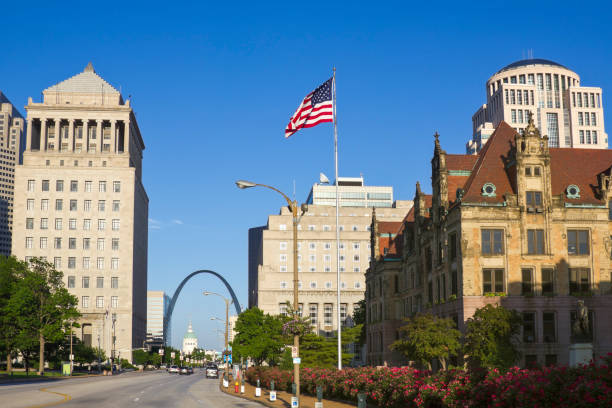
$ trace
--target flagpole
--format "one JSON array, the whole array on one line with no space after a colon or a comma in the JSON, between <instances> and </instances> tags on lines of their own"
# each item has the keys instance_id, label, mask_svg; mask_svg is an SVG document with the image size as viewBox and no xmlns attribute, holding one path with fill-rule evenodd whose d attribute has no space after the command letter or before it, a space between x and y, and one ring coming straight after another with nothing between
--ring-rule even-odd
<instances>
[{"instance_id":1,"label":"flagpole","mask_svg":"<svg viewBox=\"0 0 612 408\"><path fill-rule=\"evenodd\" d=\"M337 260L337 334L338 370L342 370L342 359L341 336L340 291L341 280L340 271L340 242L339 219L339 199L338 176L338 145L337 128L336 105L336 88L335 77L336 69L334 66L333 71L332 91L333 103L334 140L335 170L336 209L336 238Z\"/></svg>"}]
</instances>

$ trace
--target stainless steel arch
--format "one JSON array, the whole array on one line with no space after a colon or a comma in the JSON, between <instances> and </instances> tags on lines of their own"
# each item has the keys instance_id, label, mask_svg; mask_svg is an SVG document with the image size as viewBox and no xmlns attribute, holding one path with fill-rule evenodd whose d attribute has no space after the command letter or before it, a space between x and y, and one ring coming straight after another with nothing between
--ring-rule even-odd
<instances>
[{"instance_id":1,"label":"stainless steel arch","mask_svg":"<svg viewBox=\"0 0 612 408\"><path fill-rule=\"evenodd\" d=\"M167 315L167 319L165 319L163 328L164 338L167 342L168 340L166 336L168 328L170 324L174 307L180 293L186 282L190 280L194 276L200 274L211 274L215 276L221 280L225 285L229 292L233 301L237 314L241 314L241 308L237 298L232 288L222 275L214 271L210 270L198 270L188 275L179 285L175 291L170 301Z\"/></svg>"}]
</instances>

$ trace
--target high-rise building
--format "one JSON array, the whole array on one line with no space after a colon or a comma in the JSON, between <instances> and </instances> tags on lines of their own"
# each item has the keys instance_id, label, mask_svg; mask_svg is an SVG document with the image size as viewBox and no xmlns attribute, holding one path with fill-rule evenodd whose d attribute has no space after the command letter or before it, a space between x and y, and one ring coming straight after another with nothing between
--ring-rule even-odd
<instances>
[{"instance_id":1,"label":"high-rise building","mask_svg":"<svg viewBox=\"0 0 612 408\"><path fill-rule=\"evenodd\" d=\"M298 224L298 238L299 306L304 316L309 316L316 331L323 334L332 334L337 326L337 264L335 206L317 204L317 199L322 199L320 186L315 185L309 195L309 202ZM393 195L392 187L367 187L363 185L363 178L355 179L354 191L350 191L350 200L342 200L339 219L340 239L340 252L341 298L340 311L342 324L364 297L365 285L364 273L369 264L370 228L374 206L373 201L367 204L368 194L386 194L376 198L382 205L376 211L377 218L400 222L412 207L412 201L387 202ZM281 314L286 312L286 301L293 302L293 232L292 215L288 207L283 207L278 215L269 215L267 226L254 228L249 231L249 307L255 306L270 314ZM333 199L335 205L335 186L333 192Z\"/></svg>"},{"instance_id":2,"label":"high-rise building","mask_svg":"<svg viewBox=\"0 0 612 408\"><path fill-rule=\"evenodd\" d=\"M490 77L486 84L487 103L481 106L472 117L473 129L472 139L466 145L467 154L476 154L487 141L501 121L505 121L520 133L527 127L529 115L533 115L536 126L543 135L548 135L549 147L565 147L603 149L608 148L608 137L605 132L603 110L602 89L598 87L590 87L582 86L580 76L568 68L558 63L542 59L528 59L515 62L506 66Z\"/></svg>"},{"instance_id":3,"label":"high-rise building","mask_svg":"<svg viewBox=\"0 0 612 408\"><path fill-rule=\"evenodd\" d=\"M194 349L198 348L198 340L193 329L191 321L189 321L188 329L184 336L183 340L182 349L182 353L185 355L190 355Z\"/></svg>"},{"instance_id":4,"label":"high-rise building","mask_svg":"<svg viewBox=\"0 0 612 408\"><path fill-rule=\"evenodd\" d=\"M338 177L338 187L340 207L365 207L369 208L378 207L392 207L394 202L393 197L393 188L390 186L366 186L363 177ZM336 188L335 184L329 184L319 183L313 185L306 202L308 204L336 206Z\"/></svg>"},{"instance_id":5,"label":"high-rise building","mask_svg":"<svg viewBox=\"0 0 612 408\"><path fill-rule=\"evenodd\" d=\"M7 256L11 255L11 237L13 220L14 188L14 184L15 166L21 162L20 152L23 147L22 139L25 127L25 122L22 116L19 112L3 93L0 90L0 201L0 254Z\"/></svg>"},{"instance_id":6,"label":"high-rise building","mask_svg":"<svg viewBox=\"0 0 612 408\"><path fill-rule=\"evenodd\" d=\"M45 258L63 272L66 288L78 298L81 315L79 337L87 344L102 347L109 356L114 348L117 357L130 359L132 348L141 348L146 339L148 216L148 198L142 182L142 159L145 146L129 100L124 101L120 93L97 74L90 63L84 71L43 91L43 101L37 104L30 97L26 106L28 126L23 162L15 171L15 202L12 253L21 259Z\"/></svg>"},{"instance_id":7,"label":"high-rise building","mask_svg":"<svg viewBox=\"0 0 612 408\"><path fill-rule=\"evenodd\" d=\"M170 325L168 325L168 333L164 334L163 330L164 324L168 317L168 310L171 298L162 291L147 291L147 343L153 347L158 347L167 346L171 339L170 329Z\"/></svg>"}]
</instances>

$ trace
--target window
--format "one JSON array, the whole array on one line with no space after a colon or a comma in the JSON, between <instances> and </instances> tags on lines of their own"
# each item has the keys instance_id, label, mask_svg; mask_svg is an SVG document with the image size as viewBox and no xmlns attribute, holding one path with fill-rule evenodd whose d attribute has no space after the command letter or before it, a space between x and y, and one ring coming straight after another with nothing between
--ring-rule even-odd
<instances>
[{"instance_id":1,"label":"window","mask_svg":"<svg viewBox=\"0 0 612 408\"><path fill-rule=\"evenodd\" d=\"M55 210L57 211L61 211L63 208L63 200L61 199L56 199L55 206Z\"/></svg>"},{"instance_id":2,"label":"window","mask_svg":"<svg viewBox=\"0 0 612 408\"><path fill-rule=\"evenodd\" d=\"M309 225L308 228L309 231L315 231L315 225Z\"/></svg>"},{"instance_id":3,"label":"window","mask_svg":"<svg viewBox=\"0 0 612 408\"><path fill-rule=\"evenodd\" d=\"M112 207L112 211L114 212L118 212L120 209L120 201L118 200L113 200Z\"/></svg>"},{"instance_id":4,"label":"window","mask_svg":"<svg viewBox=\"0 0 612 408\"><path fill-rule=\"evenodd\" d=\"M356 243L353 243L353 249L355 250L359 250L360 248L360 244L358 242L354 242Z\"/></svg>"},{"instance_id":5,"label":"window","mask_svg":"<svg viewBox=\"0 0 612 408\"><path fill-rule=\"evenodd\" d=\"M578 125L583 126L584 124L583 114L582 112L578 112Z\"/></svg>"},{"instance_id":6,"label":"window","mask_svg":"<svg viewBox=\"0 0 612 408\"><path fill-rule=\"evenodd\" d=\"M96 288L103 288L104 286L104 277L97 277L96 280Z\"/></svg>"},{"instance_id":7,"label":"window","mask_svg":"<svg viewBox=\"0 0 612 408\"><path fill-rule=\"evenodd\" d=\"M26 209L29 211L35 210L34 209L34 199L27 199Z\"/></svg>"},{"instance_id":8,"label":"window","mask_svg":"<svg viewBox=\"0 0 612 408\"><path fill-rule=\"evenodd\" d=\"M33 247L33 237L26 237L25 247L28 249L34 248Z\"/></svg>"},{"instance_id":9,"label":"window","mask_svg":"<svg viewBox=\"0 0 612 408\"><path fill-rule=\"evenodd\" d=\"M69 207L70 211L77 211L77 200L73 199L71 199L69 203Z\"/></svg>"},{"instance_id":10,"label":"window","mask_svg":"<svg viewBox=\"0 0 612 408\"><path fill-rule=\"evenodd\" d=\"M76 249L76 238L69 238L69 249Z\"/></svg>"},{"instance_id":11,"label":"window","mask_svg":"<svg viewBox=\"0 0 612 408\"><path fill-rule=\"evenodd\" d=\"M118 308L118 296L111 296L111 308Z\"/></svg>"},{"instance_id":12,"label":"window","mask_svg":"<svg viewBox=\"0 0 612 408\"><path fill-rule=\"evenodd\" d=\"M522 312L523 322L523 343L533 343L536 341L535 328L535 313L531 312Z\"/></svg>"},{"instance_id":13,"label":"window","mask_svg":"<svg viewBox=\"0 0 612 408\"><path fill-rule=\"evenodd\" d=\"M118 193L121 191L121 182L119 181L113 181L113 192Z\"/></svg>"},{"instance_id":14,"label":"window","mask_svg":"<svg viewBox=\"0 0 612 408\"><path fill-rule=\"evenodd\" d=\"M104 297L102 296L97 296L96 299L96 308L104 308Z\"/></svg>"},{"instance_id":15,"label":"window","mask_svg":"<svg viewBox=\"0 0 612 408\"><path fill-rule=\"evenodd\" d=\"M84 211L91 211L91 200L85 200L84 203Z\"/></svg>"},{"instance_id":16,"label":"window","mask_svg":"<svg viewBox=\"0 0 612 408\"><path fill-rule=\"evenodd\" d=\"M316 256L314 255L309 255L309 261L311 262L315 262L316 260Z\"/></svg>"},{"instance_id":17,"label":"window","mask_svg":"<svg viewBox=\"0 0 612 408\"><path fill-rule=\"evenodd\" d=\"M449 254L449 258L451 262L456 261L457 257L457 234L454 233L449 235L449 241L448 246Z\"/></svg>"},{"instance_id":18,"label":"window","mask_svg":"<svg viewBox=\"0 0 612 408\"><path fill-rule=\"evenodd\" d=\"M68 268L70 269L74 269L76 266L76 258L74 257L69 257L68 260Z\"/></svg>"},{"instance_id":19,"label":"window","mask_svg":"<svg viewBox=\"0 0 612 408\"><path fill-rule=\"evenodd\" d=\"M544 230L538 229L536 230L530 229L527 231L528 241L528 246L527 250L528 254L545 254L544 234Z\"/></svg>"},{"instance_id":20,"label":"window","mask_svg":"<svg viewBox=\"0 0 612 408\"><path fill-rule=\"evenodd\" d=\"M313 281L311 282L310 283L310 288L312 289L316 289L317 287L317 282Z\"/></svg>"},{"instance_id":21,"label":"window","mask_svg":"<svg viewBox=\"0 0 612 408\"><path fill-rule=\"evenodd\" d=\"M41 210L43 211L47 211L49 206L49 200L47 199L42 199L41 202Z\"/></svg>"},{"instance_id":22,"label":"window","mask_svg":"<svg viewBox=\"0 0 612 408\"><path fill-rule=\"evenodd\" d=\"M26 218L26 229L33 229L34 219L32 218ZM41 229L43 229L42 226L42 218L41 221Z\"/></svg>"},{"instance_id":23,"label":"window","mask_svg":"<svg viewBox=\"0 0 612 408\"><path fill-rule=\"evenodd\" d=\"M105 200L99 200L98 203L98 211L100 212L104 212L105 210Z\"/></svg>"},{"instance_id":24,"label":"window","mask_svg":"<svg viewBox=\"0 0 612 408\"><path fill-rule=\"evenodd\" d=\"M89 308L89 296L82 296L82 307L85 308Z\"/></svg>"},{"instance_id":25,"label":"window","mask_svg":"<svg viewBox=\"0 0 612 408\"><path fill-rule=\"evenodd\" d=\"M88 257L84 257L83 260L83 269L89 269L90 267L90 258Z\"/></svg>"},{"instance_id":26,"label":"window","mask_svg":"<svg viewBox=\"0 0 612 408\"><path fill-rule=\"evenodd\" d=\"M589 278L590 270L586 268L569 268L570 276L570 295L586 293L590 291L590 285Z\"/></svg>"},{"instance_id":27,"label":"window","mask_svg":"<svg viewBox=\"0 0 612 408\"><path fill-rule=\"evenodd\" d=\"M106 191L106 181L100 181L99 184L99 192L101 193L105 193Z\"/></svg>"},{"instance_id":28,"label":"window","mask_svg":"<svg viewBox=\"0 0 612 408\"><path fill-rule=\"evenodd\" d=\"M47 237L40 237L40 248L42 249L46 249L47 247L48 241Z\"/></svg>"},{"instance_id":29,"label":"window","mask_svg":"<svg viewBox=\"0 0 612 408\"><path fill-rule=\"evenodd\" d=\"M48 192L49 190L49 180L42 180L42 191L44 192Z\"/></svg>"},{"instance_id":30,"label":"window","mask_svg":"<svg viewBox=\"0 0 612 408\"><path fill-rule=\"evenodd\" d=\"M112 258L111 261L111 269L118 269L119 263L119 259L117 258Z\"/></svg>"},{"instance_id":31,"label":"window","mask_svg":"<svg viewBox=\"0 0 612 408\"><path fill-rule=\"evenodd\" d=\"M54 248L57 249L61 249L62 243L62 239L61 237L58 237L54 238Z\"/></svg>"},{"instance_id":32,"label":"window","mask_svg":"<svg viewBox=\"0 0 612 408\"><path fill-rule=\"evenodd\" d=\"M103 230L105 229L105 219L98 219L98 230L102 231Z\"/></svg>"},{"instance_id":33,"label":"window","mask_svg":"<svg viewBox=\"0 0 612 408\"><path fill-rule=\"evenodd\" d=\"M56 269L60 269L62 268L61 257L54 257L54 268Z\"/></svg>"},{"instance_id":34,"label":"window","mask_svg":"<svg viewBox=\"0 0 612 408\"><path fill-rule=\"evenodd\" d=\"M504 269L483 269L483 294L492 293L504 293Z\"/></svg>"},{"instance_id":35,"label":"window","mask_svg":"<svg viewBox=\"0 0 612 408\"><path fill-rule=\"evenodd\" d=\"M104 269L104 258L102 257L98 257L97 260L97 269L100 270Z\"/></svg>"},{"instance_id":36,"label":"window","mask_svg":"<svg viewBox=\"0 0 612 408\"><path fill-rule=\"evenodd\" d=\"M63 192L64 188L64 184L63 180L57 180L56 183L56 191L59 192Z\"/></svg>"},{"instance_id":37,"label":"window","mask_svg":"<svg viewBox=\"0 0 612 408\"><path fill-rule=\"evenodd\" d=\"M310 243L309 244L309 249L311 250L315 250L316 248L316 243L312 242Z\"/></svg>"},{"instance_id":38,"label":"window","mask_svg":"<svg viewBox=\"0 0 612 408\"><path fill-rule=\"evenodd\" d=\"M40 229L44 230L48 229L48 218L41 218L40 227ZM26 225L27 227L27 222Z\"/></svg>"},{"instance_id":39,"label":"window","mask_svg":"<svg viewBox=\"0 0 612 408\"><path fill-rule=\"evenodd\" d=\"M114 231L118 231L120 227L120 220L118 219L113 219L112 222L112 230Z\"/></svg>"},{"instance_id":40,"label":"window","mask_svg":"<svg viewBox=\"0 0 612 408\"><path fill-rule=\"evenodd\" d=\"M89 288L89 278L88 276L84 276L83 278L82 276L82 288Z\"/></svg>"},{"instance_id":41,"label":"window","mask_svg":"<svg viewBox=\"0 0 612 408\"><path fill-rule=\"evenodd\" d=\"M60 218L56 218L55 221L55 229L58 230L62 230L62 219Z\"/></svg>"},{"instance_id":42,"label":"window","mask_svg":"<svg viewBox=\"0 0 612 408\"><path fill-rule=\"evenodd\" d=\"M546 343L552 343L556 342L555 316L555 312L543 312L543 318L542 322L543 328L543 341Z\"/></svg>"},{"instance_id":43,"label":"window","mask_svg":"<svg viewBox=\"0 0 612 408\"><path fill-rule=\"evenodd\" d=\"M92 190L92 181L85 181L85 192L91 192Z\"/></svg>"},{"instance_id":44,"label":"window","mask_svg":"<svg viewBox=\"0 0 612 408\"><path fill-rule=\"evenodd\" d=\"M538 191L527 191L526 194L526 201L527 207L534 207L541 208L542 206L542 193Z\"/></svg>"},{"instance_id":45,"label":"window","mask_svg":"<svg viewBox=\"0 0 612 408\"><path fill-rule=\"evenodd\" d=\"M84 219L83 222L83 230L90 230L91 228L91 220L89 219Z\"/></svg>"},{"instance_id":46,"label":"window","mask_svg":"<svg viewBox=\"0 0 612 408\"><path fill-rule=\"evenodd\" d=\"M287 262L287 255L285 254L280 254L280 262Z\"/></svg>"},{"instance_id":47,"label":"window","mask_svg":"<svg viewBox=\"0 0 612 408\"><path fill-rule=\"evenodd\" d=\"M332 326L333 308L333 304L326 303L325 305L324 303L324 325L328 326Z\"/></svg>"},{"instance_id":48,"label":"window","mask_svg":"<svg viewBox=\"0 0 612 408\"><path fill-rule=\"evenodd\" d=\"M280 242L280 250L287 250L287 242Z\"/></svg>"},{"instance_id":49,"label":"window","mask_svg":"<svg viewBox=\"0 0 612 408\"><path fill-rule=\"evenodd\" d=\"M117 238L113 238L112 241L112 250L118 250L119 248L119 239Z\"/></svg>"},{"instance_id":50,"label":"window","mask_svg":"<svg viewBox=\"0 0 612 408\"><path fill-rule=\"evenodd\" d=\"M111 277L111 288L113 289L117 289L119 285L118 284L118 277Z\"/></svg>"},{"instance_id":51,"label":"window","mask_svg":"<svg viewBox=\"0 0 612 408\"><path fill-rule=\"evenodd\" d=\"M105 249L105 239L103 238L98 238L97 241L97 249L101 251Z\"/></svg>"},{"instance_id":52,"label":"window","mask_svg":"<svg viewBox=\"0 0 612 408\"><path fill-rule=\"evenodd\" d=\"M68 276L67 283L67 287L70 288L75 288L75 276Z\"/></svg>"},{"instance_id":53,"label":"window","mask_svg":"<svg viewBox=\"0 0 612 408\"><path fill-rule=\"evenodd\" d=\"M534 291L533 290L533 270L529 268L523 268L522 271L522 295L532 295Z\"/></svg>"},{"instance_id":54,"label":"window","mask_svg":"<svg viewBox=\"0 0 612 408\"><path fill-rule=\"evenodd\" d=\"M545 357L545 366L553 366L557 365L557 355L555 354L546 354Z\"/></svg>"},{"instance_id":55,"label":"window","mask_svg":"<svg viewBox=\"0 0 612 408\"><path fill-rule=\"evenodd\" d=\"M541 272L542 280L541 278L542 295L554 295L554 290L553 278L554 270L551 268L542 268Z\"/></svg>"},{"instance_id":56,"label":"window","mask_svg":"<svg viewBox=\"0 0 612 408\"><path fill-rule=\"evenodd\" d=\"M482 249L482 254L489 255L496 255L505 253L503 250L504 246L503 239L503 235L504 231L501 229L484 229L481 231L482 243L481 241Z\"/></svg>"},{"instance_id":57,"label":"window","mask_svg":"<svg viewBox=\"0 0 612 408\"><path fill-rule=\"evenodd\" d=\"M35 190L35 180L28 180L27 185L27 191L30 192L34 192Z\"/></svg>"},{"instance_id":58,"label":"window","mask_svg":"<svg viewBox=\"0 0 612 408\"><path fill-rule=\"evenodd\" d=\"M74 180L73 179L70 183L70 191L73 192L77 192L78 190L78 181Z\"/></svg>"},{"instance_id":59,"label":"window","mask_svg":"<svg viewBox=\"0 0 612 408\"><path fill-rule=\"evenodd\" d=\"M324 225L323 228L324 231L331 231L331 226L329 225Z\"/></svg>"},{"instance_id":60,"label":"window","mask_svg":"<svg viewBox=\"0 0 612 408\"><path fill-rule=\"evenodd\" d=\"M318 308L318 304L310 304L309 307L309 313L310 321L312 325L316 325L317 324Z\"/></svg>"},{"instance_id":61,"label":"window","mask_svg":"<svg viewBox=\"0 0 612 408\"><path fill-rule=\"evenodd\" d=\"M279 226L279 230L283 230L281 231L287 230L287 228L286 224L280 224Z\"/></svg>"},{"instance_id":62,"label":"window","mask_svg":"<svg viewBox=\"0 0 612 408\"><path fill-rule=\"evenodd\" d=\"M590 253L589 242L589 230L568 230L567 234L568 246L568 255L587 255Z\"/></svg>"},{"instance_id":63,"label":"window","mask_svg":"<svg viewBox=\"0 0 612 408\"><path fill-rule=\"evenodd\" d=\"M541 170L539 166L536 166L533 168L534 172L534 176L535 176L539 177L541 174Z\"/></svg>"}]
</instances>

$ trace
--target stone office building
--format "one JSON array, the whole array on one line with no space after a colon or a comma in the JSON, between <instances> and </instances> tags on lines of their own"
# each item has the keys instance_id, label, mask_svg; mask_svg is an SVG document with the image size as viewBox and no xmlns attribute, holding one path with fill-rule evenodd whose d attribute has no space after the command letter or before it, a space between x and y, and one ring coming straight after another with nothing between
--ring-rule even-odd
<instances>
[{"instance_id":1,"label":"stone office building","mask_svg":"<svg viewBox=\"0 0 612 408\"><path fill-rule=\"evenodd\" d=\"M489 303L499 304L522 313L522 365L539 364L569 364L569 348L573 341L571 331L578 300L583 299L590 313L594 357L612 352L612 297L610 284L611 260L612 150L549 148L548 136L542 137L531 119L521 136L508 124L501 122L483 149L476 156L447 154L436 140L432 166L432 196L425 195L418 185L413 209L401 226L401 266L394 266L379 253L370 266L367 282L369 362L373 364L403 364L405 359L389 351L389 345L398 338L402 318L424 312L455 319L460 330L464 330L466 321L479 308ZM374 234L371 240L383 246L380 237Z\"/></svg>"},{"instance_id":2,"label":"stone office building","mask_svg":"<svg viewBox=\"0 0 612 408\"><path fill-rule=\"evenodd\" d=\"M43 101L37 104L30 97L27 106L27 136L22 165L17 166L15 174L15 208L12 253L21 259L44 258L63 271L66 286L78 299L82 317L78 334L86 344L102 347L108 356L131 359L131 349L143 347L146 336L147 294L148 198L142 182L142 157L145 146L129 100L124 101L119 92L97 74L90 63L84 71L43 91Z\"/></svg>"}]
</instances>

